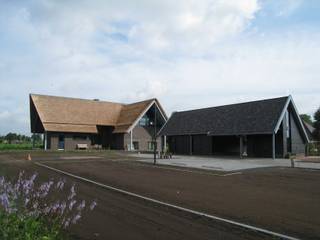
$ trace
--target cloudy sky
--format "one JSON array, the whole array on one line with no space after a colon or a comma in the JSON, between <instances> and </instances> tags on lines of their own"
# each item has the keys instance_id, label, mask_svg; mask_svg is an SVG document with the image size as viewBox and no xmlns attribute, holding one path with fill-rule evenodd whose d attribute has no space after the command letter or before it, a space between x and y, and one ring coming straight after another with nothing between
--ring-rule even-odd
<instances>
[{"instance_id":1,"label":"cloudy sky","mask_svg":"<svg viewBox=\"0 0 320 240\"><path fill-rule=\"evenodd\" d=\"M30 131L28 93L36 93L124 102L138 101L147 98L157 97L169 115L173 111L212 106L250 100L287 95L292 94L300 113L313 113L320 103L320 1L316 0L166 0L97 0L91 1L71 0L67 1L33 0L18 1L0 0L0 135L11 131L28 134Z\"/></svg>"}]
</instances>

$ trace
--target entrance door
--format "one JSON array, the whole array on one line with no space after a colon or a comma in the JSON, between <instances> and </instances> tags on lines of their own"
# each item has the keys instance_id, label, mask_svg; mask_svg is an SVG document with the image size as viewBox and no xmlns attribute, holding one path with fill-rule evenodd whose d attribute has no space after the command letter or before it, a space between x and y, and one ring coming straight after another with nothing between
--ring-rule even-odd
<instances>
[{"instance_id":1,"label":"entrance door","mask_svg":"<svg viewBox=\"0 0 320 240\"><path fill-rule=\"evenodd\" d=\"M65 148L65 139L64 135L59 135L58 148L60 150L64 150Z\"/></svg>"}]
</instances>

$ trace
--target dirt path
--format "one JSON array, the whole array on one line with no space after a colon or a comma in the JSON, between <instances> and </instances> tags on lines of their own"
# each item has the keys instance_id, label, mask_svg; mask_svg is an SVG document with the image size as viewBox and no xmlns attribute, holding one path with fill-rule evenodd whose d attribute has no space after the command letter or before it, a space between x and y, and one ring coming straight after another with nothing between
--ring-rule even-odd
<instances>
[{"instance_id":1,"label":"dirt path","mask_svg":"<svg viewBox=\"0 0 320 240\"><path fill-rule=\"evenodd\" d=\"M305 239L318 239L320 235L320 203L320 190L318 186L320 179L320 171L315 171L299 169L279 168L246 171L241 174L223 177L197 172L185 172L177 171L128 162L100 161L99 162L67 163L48 163L48 165L103 183L122 188L130 191L189 208L201 211L279 232Z\"/></svg>"},{"instance_id":2,"label":"dirt path","mask_svg":"<svg viewBox=\"0 0 320 240\"><path fill-rule=\"evenodd\" d=\"M112 192L93 185L78 181L72 178L65 177L70 184L76 181L79 197L88 200L96 199L98 203L97 208L92 212L87 213L79 224L71 229L72 236L76 239L135 239L139 240L160 239L258 239L268 239L268 237L254 232L231 226L220 222L212 221L182 212L154 205L147 202ZM50 178L58 178L62 176L46 169L37 166L29 162L13 161L9 163L6 161L0 161L0 173L12 177L16 176L20 170L25 170L27 174L31 174L35 171L39 173L40 180L46 180Z\"/></svg>"}]
</instances>

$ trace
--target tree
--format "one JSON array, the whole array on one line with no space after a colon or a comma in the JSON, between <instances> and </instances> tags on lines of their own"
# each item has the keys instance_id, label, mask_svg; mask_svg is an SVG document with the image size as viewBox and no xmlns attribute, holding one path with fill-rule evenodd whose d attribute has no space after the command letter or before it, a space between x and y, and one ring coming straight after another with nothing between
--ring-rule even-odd
<instances>
[{"instance_id":1,"label":"tree","mask_svg":"<svg viewBox=\"0 0 320 240\"><path fill-rule=\"evenodd\" d=\"M5 138L8 142L10 145L13 140L17 140L18 137L16 133L8 133L5 137Z\"/></svg>"},{"instance_id":2,"label":"tree","mask_svg":"<svg viewBox=\"0 0 320 240\"><path fill-rule=\"evenodd\" d=\"M34 142L34 143L38 144L42 142L41 135L39 134L32 134L31 138Z\"/></svg>"},{"instance_id":3,"label":"tree","mask_svg":"<svg viewBox=\"0 0 320 240\"><path fill-rule=\"evenodd\" d=\"M310 115L306 114L301 114L300 117L302 120L311 125L313 125L313 122Z\"/></svg>"},{"instance_id":4,"label":"tree","mask_svg":"<svg viewBox=\"0 0 320 240\"><path fill-rule=\"evenodd\" d=\"M315 112L314 117L315 121L313 125L315 129L313 133L314 138L319 141L320 141L320 106L319 109Z\"/></svg>"}]
</instances>

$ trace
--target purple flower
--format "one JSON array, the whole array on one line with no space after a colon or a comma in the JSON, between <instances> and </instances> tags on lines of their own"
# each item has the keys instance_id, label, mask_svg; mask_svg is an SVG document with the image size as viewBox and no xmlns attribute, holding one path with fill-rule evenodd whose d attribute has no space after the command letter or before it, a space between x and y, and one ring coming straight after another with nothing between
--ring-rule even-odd
<instances>
[{"instance_id":1,"label":"purple flower","mask_svg":"<svg viewBox=\"0 0 320 240\"><path fill-rule=\"evenodd\" d=\"M76 200L72 200L69 204L69 210L72 210L73 206L75 205L77 201Z\"/></svg>"},{"instance_id":2,"label":"purple flower","mask_svg":"<svg viewBox=\"0 0 320 240\"><path fill-rule=\"evenodd\" d=\"M0 176L0 186L4 186L3 185L5 181L5 178L2 176Z\"/></svg>"},{"instance_id":3,"label":"purple flower","mask_svg":"<svg viewBox=\"0 0 320 240\"><path fill-rule=\"evenodd\" d=\"M61 203L59 207L60 209L60 213L63 214L65 210L67 205L65 201Z\"/></svg>"},{"instance_id":4,"label":"purple flower","mask_svg":"<svg viewBox=\"0 0 320 240\"><path fill-rule=\"evenodd\" d=\"M80 211L84 209L86 204L85 200L81 200L83 201L78 205L77 210Z\"/></svg>"},{"instance_id":5,"label":"purple flower","mask_svg":"<svg viewBox=\"0 0 320 240\"><path fill-rule=\"evenodd\" d=\"M81 217L80 213L79 215L78 213L72 220L72 224L76 224L76 223Z\"/></svg>"},{"instance_id":6,"label":"purple flower","mask_svg":"<svg viewBox=\"0 0 320 240\"><path fill-rule=\"evenodd\" d=\"M58 181L56 185L56 189L61 190L63 189L65 183L64 180L59 180L61 181Z\"/></svg>"},{"instance_id":7,"label":"purple flower","mask_svg":"<svg viewBox=\"0 0 320 240\"><path fill-rule=\"evenodd\" d=\"M90 210L93 210L97 205L96 201L93 201L90 206Z\"/></svg>"},{"instance_id":8,"label":"purple flower","mask_svg":"<svg viewBox=\"0 0 320 240\"><path fill-rule=\"evenodd\" d=\"M25 206L27 206L30 201L29 197L28 199L27 197L25 200Z\"/></svg>"},{"instance_id":9,"label":"purple flower","mask_svg":"<svg viewBox=\"0 0 320 240\"><path fill-rule=\"evenodd\" d=\"M70 218L66 220L63 225L64 225L64 228L67 228L70 224Z\"/></svg>"},{"instance_id":10,"label":"purple flower","mask_svg":"<svg viewBox=\"0 0 320 240\"><path fill-rule=\"evenodd\" d=\"M5 211L9 211L9 199L7 194L4 193L0 195L0 202L3 207L5 210Z\"/></svg>"},{"instance_id":11,"label":"purple flower","mask_svg":"<svg viewBox=\"0 0 320 240\"><path fill-rule=\"evenodd\" d=\"M68 198L68 200L69 200L73 199L76 195L75 190L75 185L74 183L70 190L70 194Z\"/></svg>"}]
</instances>

